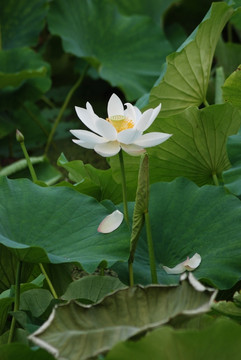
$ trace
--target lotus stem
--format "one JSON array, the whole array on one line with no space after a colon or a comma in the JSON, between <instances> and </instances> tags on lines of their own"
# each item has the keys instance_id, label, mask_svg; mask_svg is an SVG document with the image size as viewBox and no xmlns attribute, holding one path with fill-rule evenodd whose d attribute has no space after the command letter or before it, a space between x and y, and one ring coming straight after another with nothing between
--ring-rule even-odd
<instances>
[{"instance_id":1,"label":"lotus stem","mask_svg":"<svg viewBox=\"0 0 241 360\"><path fill-rule=\"evenodd\" d=\"M122 150L120 150L119 155L119 159L121 172L122 186L123 203L124 209L124 214L125 220L129 228L128 206L127 203L127 196L126 185L126 181L124 165L123 153Z\"/></svg>"},{"instance_id":2,"label":"lotus stem","mask_svg":"<svg viewBox=\"0 0 241 360\"><path fill-rule=\"evenodd\" d=\"M15 291L14 306L14 313L18 311L19 310L20 296L20 285L21 277L22 263L23 262L19 261L17 266L16 275ZM9 334L8 340L8 344L10 344L12 342L14 335L16 320L14 316L12 316L12 319Z\"/></svg>"},{"instance_id":3,"label":"lotus stem","mask_svg":"<svg viewBox=\"0 0 241 360\"><path fill-rule=\"evenodd\" d=\"M219 186L219 183L216 173L212 173L212 177L213 179L214 185Z\"/></svg>"},{"instance_id":4,"label":"lotus stem","mask_svg":"<svg viewBox=\"0 0 241 360\"><path fill-rule=\"evenodd\" d=\"M40 266L41 271L44 275L49 287L52 294L55 299L58 299L58 296L50 279L42 264L43 263L39 263L39 268Z\"/></svg>"},{"instance_id":5,"label":"lotus stem","mask_svg":"<svg viewBox=\"0 0 241 360\"><path fill-rule=\"evenodd\" d=\"M37 176L31 161L24 142L24 137L22 133L18 130L16 132L16 138L18 142L19 142L23 152L25 158L27 162L28 167L33 181L35 184L38 181Z\"/></svg>"},{"instance_id":6,"label":"lotus stem","mask_svg":"<svg viewBox=\"0 0 241 360\"><path fill-rule=\"evenodd\" d=\"M129 285L130 287L134 286L134 279L133 266L133 262L129 260L128 262L129 278Z\"/></svg>"},{"instance_id":7,"label":"lotus stem","mask_svg":"<svg viewBox=\"0 0 241 360\"><path fill-rule=\"evenodd\" d=\"M203 103L205 106L206 107L210 106L207 100L205 98L203 102Z\"/></svg>"},{"instance_id":8,"label":"lotus stem","mask_svg":"<svg viewBox=\"0 0 241 360\"><path fill-rule=\"evenodd\" d=\"M52 142L53 137L61 119L67 107L72 96L77 89L80 85L87 71L88 67L88 64L85 69L79 78L73 86L68 93L55 121L48 138L47 143L45 149L45 154L47 154L50 146Z\"/></svg>"},{"instance_id":9,"label":"lotus stem","mask_svg":"<svg viewBox=\"0 0 241 360\"><path fill-rule=\"evenodd\" d=\"M150 220L149 215L149 211L145 212L145 222L146 228L147 242L148 246L149 258L151 274L152 283L155 284L157 284L158 283L157 276L155 259L154 250L151 232Z\"/></svg>"}]
</instances>

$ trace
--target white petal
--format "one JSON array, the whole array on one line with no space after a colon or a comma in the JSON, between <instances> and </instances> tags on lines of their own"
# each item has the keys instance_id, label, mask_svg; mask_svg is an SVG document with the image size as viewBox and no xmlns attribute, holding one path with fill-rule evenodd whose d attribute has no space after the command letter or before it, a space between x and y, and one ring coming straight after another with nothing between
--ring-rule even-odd
<instances>
[{"instance_id":1,"label":"white petal","mask_svg":"<svg viewBox=\"0 0 241 360\"><path fill-rule=\"evenodd\" d=\"M134 107L136 114L136 119L139 120L139 119L142 115L142 113L138 107L134 106Z\"/></svg>"},{"instance_id":2,"label":"white petal","mask_svg":"<svg viewBox=\"0 0 241 360\"><path fill-rule=\"evenodd\" d=\"M140 132L133 128L129 129L127 129L122 131L117 134L117 140L122 143L126 144L130 144L137 140L141 135L141 132Z\"/></svg>"},{"instance_id":3,"label":"white petal","mask_svg":"<svg viewBox=\"0 0 241 360\"><path fill-rule=\"evenodd\" d=\"M166 272L168 274L180 274L186 271L186 269L183 264L183 262L177 265L173 268L168 268L170 267L163 266L163 268Z\"/></svg>"},{"instance_id":4,"label":"white petal","mask_svg":"<svg viewBox=\"0 0 241 360\"><path fill-rule=\"evenodd\" d=\"M141 116L137 122L135 128L142 132L143 132L147 125L150 121L151 117L152 117L153 109L149 109L145 111Z\"/></svg>"},{"instance_id":5,"label":"white petal","mask_svg":"<svg viewBox=\"0 0 241 360\"><path fill-rule=\"evenodd\" d=\"M109 119L111 116L120 115L124 115L124 107L120 99L116 94L112 94L108 102L107 111Z\"/></svg>"},{"instance_id":6,"label":"white petal","mask_svg":"<svg viewBox=\"0 0 241 360\"><path fill-rule=\"evenodd\" d=\"M73 142L76 143L76 144L89 149L94 149L95 145L97 144L106 142L106 140L104 138L97 135L91 132L84 130L70 130L71 133L79 139L80 140L75 140L74 138Z\"/></svg>"},{"instance_id":7,"label":"white petal","mask_svg":"<svg viewBox=\"0 0 241 360\"><path fill-rule=\"evenodd\" d=\"M180 274L186 271L186 270L191 271L192 271L198 267L200 265L201 261L201 257L198 253L194 253L196 254L190 259L188 258L184 261L177 265L173 268L168 268L170 267L163 266L163 269L169 274Z\"/></svg>"},{"instance_id":8,"label":"white petal","mask_svg":"<svg viewBox=\"0 0 241 360\"><path fill-rule=\"evenodd\" d=\"M71 133L79 139L83 141L87 141L89 140L93 142L94 141L96 141L96 143L106 141L103 139L104 138L92 132L85 130L70 130Z\"/></svg>"},{"instance_id":9,"label":"white petal","mask_svg":"<svg viewBox=\"0 0 241 360\"><path fill-rule=\"evenodd\" d=\"M95 123L97 133L110 141L112 141L116 140L117 136L117 132L115 128L111 123L106 120L99 118L98 118Z\"/></svg>"},{"instance_id":10,"label":"white petal","mask_svg":"<svg viewBox=\"0 0 241 360\"><path fill-rule=\"evenodd\" d=\"M162 143L172 136L172 134L163 133L159 132L151 132L153 133L148 133L141 136L138 140L134 141L134 144L144 147L150 147L158 145Z\"/></svg>"},{"instance_id":11,"label":"white petal","mask_svg":"<svg viewBox=\"0 0 241 360\"><path fill-rule=\"evenodd\" d=\"M90 115L95 119L99 118L98 117L95 113L93 109L93 108L89 102L86 103L86 108Z\"/></svg>"},{"instance_id":12,"label":"white petal","mask_svg":"<svg viewBox=\"0 0 241 360\"><path fill-rule=\"evenodd\" d=\"M113 141L109 142L101 144L97 144L94 148L95 151L100 155L104 157L110 157L115 155L119 152L121 148L119 143L116 141Z\"/></svg>"},{"instance_id":13,"label":"white petal","mask_svg":"<svg viewBox=\"0 0 241 360\"><path fill-rule=\"evenodd\" d=\"M191 271L195 269L200 265L201 261L201 256L197 253L195 253L193 257L189 259L189 258L183 263L186 269L186 270Z\"/></svg>"},{"instance_id":14,"label":"white petal","mask_svg":"<svg viewBox=\"0 0 241 360\"><path fill-rule=\"evenodd\" d=\"M143 131L144 131L150 127L158 115L161 109L161 104L158 104L160 105L153 109L153 110L150 120L147 122L145 127Z\"/></svg>"},{"instance_id":15,"label":"white petal","mask_svg":"<svg viewBox=\"0 0 241 360\"><path fill-rule=\"evenodd\" d=\"M130 155L135 156L139 156L143 154L146 150L143 148L137 145L133 144L125 145L126 144L121 144L121 147L124 151Z\"/></svg>"},{"instance_id":16,"label":"white petal","mask_svg":"<svg viewBox=\"0 0 241 360\"><path fill-rule=\"evenodd\" d=\"M105 217L100 224L98 228L98 232L105 233L109 233L117 229L121 224L123 220L123 212L122 214L119 210L115 210L113 213Z\"/></svg>"},{"instance_id":17,"label":"white petal","mask_svg":"<svg viewBox=\"0 0 241 360\"><path fill-rule=\"evenodd\" d=\"M124 112L125 117L131 120L135 123L136 121L136 113L135 108L132 104L128 103L125 103L126 107L127 107L125 111Z\"/></svg>"},{"instance_id":18,"label":"white petal","mask_svg":"<svg viewBox=\"0 0 241 360\"><path fill-rule=\"evenodd\" d=\"M84 124L87 127L91 130L95 132L96 132L95 122L95 118L92 114L92 113L87 110L83 108L77 107L76 105L75 109L77 114L80 119Z\"/></svg>"}]
</instances>

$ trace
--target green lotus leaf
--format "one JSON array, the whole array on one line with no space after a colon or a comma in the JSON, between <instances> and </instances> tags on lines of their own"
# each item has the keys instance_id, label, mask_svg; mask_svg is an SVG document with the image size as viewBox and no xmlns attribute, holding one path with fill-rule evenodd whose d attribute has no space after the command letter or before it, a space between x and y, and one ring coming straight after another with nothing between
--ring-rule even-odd
<instances>
[{"instance_id":1,"label":"green lotus leaf","mask_svg":"<svg viewBox=\"0 0 241 360\"><path fill-rule=\"evenodd\" d=\"M213 297L214 293L207 291L196 291L186 279L180 286L174 287L153 286L145 287L138 286L119 290L112 294L106 297L100 302L94 305L86 307L74 302L59 307L53 311L46 323L30 336L30 339L47 350L56 354L61 358L65 358L69 360L81 360L90 358L107 351L114 346L117 342L125 340L135 335L144 333L168 322L172 319L181 314L189 316L200 314L208 310L210 306L210 302Z\"/></svg>"},{"instance_id":2,"label":"green lotus leaf","mask_svg":"<svg viewBox=\"0 0 241 360\"><path fill-rule=\"evenodd\" d=\"M221 187L207 185L200 188L195 184L184 178L179 178L170 183L158 183L151 185L150 190L149 212L151 221L151 227L159 284L176 284L180 276L167 274L161 266L165 265L171 268L197 253L201 255L201 263L194 273L195 277L208 283L220 289L230 289L240 278L240 271L241 253L240 240L241 224L240 220L241 214L241 204L239 199L229 194ZM147 284L151 282L146 235L143 230L137 246L133 268L135 283ZM118 272L121 281L126 282L128 278L127 270L124 278L124 265L117 268L114 265L114 270Z\"/></svg>"},{"instance_id":3,"label":"green lotus leaf","mask_svg":"<svg viewBox=\"0 0 241 360\"><path fill-rule=\"evenodd\" d=\"M151 17L158 25L162 24L163 16L163 15L167 9L169 7L176 1L174 0L134 0L130 1L126 0L111 0L111 2L116 4L121 12L126 15L145 15Z\"/></svg>"},{"instance_id":4,"label":"green lotus leaf","mask_svg":"<svg viewBox=\"0 0 241 360\"><path fill-rule=\"evenodd\" d=\"M237 324L227 319L219 319L210 326L199 331L195 330L179 330L177 331L170 327L164 327L155 330L142 339L135 341L129 341L118 344L112 349L106 357L106 360L115 360L132 359L145 360L151 357L152 360L170 359L189 360L195 359L196 360L212 360L216 358L220 360L225 360L231 357L234 360L238 360L240 357L241 345L240 341L241 331L241 327Z\"/></svg>"},{"instance_id":5,"label":"green lotus leaf","mask_svg":"<svg viewBox=\"0 0 241 360\"><path fill-rule=\"evenodd\" d=\"M156 119L150 130L152 131L163 132L173 134L173 136L161 145L148 149L150 164L150 183L161 181L169 181L181 176L189 178L200 186L207 184L213 184L216 179L215 174L220 180L222 176L222 172L230 167L230 163L227 155L226 144L228 136L236 134L241 124L241 118L239 112L234 108L228 104L222 104L220 105L213 105L200 110L195 107L190 107L183 112L170 117L166 119ZM139 164L139 160L133 157L125 156L125 165L127 181L129 192L132 196L128 199L133 200L133 193L136 186L137 177ZM109 161L116 181L121 178L117 160L113 157Z\"/></svg>"},{"instance_id":6,"label":"green lotus leaf","mask_svg":"<svg viewBox=\"0 0 241 360\"><path fill-rule=\"evenodd\" d=\"M69 172L69 176L71 180L78 183L78 191L83 193L90 194L100 201L108 199L115 203L120 203L122 200L122 192L121 185L116 183L113 178L111 169L105 170L96 169L96 168L89 164L85 164L80 160L68 161L62 153L58 160L58 165L63 167Z\"/></svg>"},{"instance_id":7,"label":"green lotus leaf","mask_svg":"<svg viewBox=\"0 0 241 360\"><path fill-rule=\"evenodd\" d=\"M119 279L111 276L107 276L89 275L91 276L86 276L82 278L71 283L68 287L66 292L60 297L65 300L82 299L86 299L92 302L96 302L98 301L108 294L118 289L125 287L124 283L121 283Z\"/></svg>"},{"instance_id":8,"label":"green lotus leaf","mask_svg":"<svg viewBox=\"0 0 241 360\"><path fill-rule=\"evenodd\" d=\"M166 117L175 114L184 110L188 107L193 105L198 106L205 102L211 67L216 44L225 25L233 13L233 9L223 2L213 3L209 11L201 23L175 53L170 54L167 58L167 62L160 78L160 83L151 90L150 99L148 107L154 107L162 103L162 110L159 116Z\"/></svg>"},{"instance_id":9,"label":"green lotus leaf","mask_svg":"<svg viewBox=\"0 0 241 360\"><path fill-rule=\"evenodd\" d=\"M0 107L3 108L12 107L16 108L21 103L29 99L29 101L38 99L43 93L50 89L51 81L49 77L50 68L48 63L44 62L39 54L28 48L19 48L10 50L2 51L0 53L0 70L1 68L0 77Z\"/></svg>"},{"instance_id":10,"label":"green lotus leaf","mask_svg":"<svg viewBox=\"0 0 241 360\"><path fill-rule=\"evenodd\" d=\"M0 345L0 348L1 360L17 360L15 359L22 360L55 360L55 358L45 350L37 348L33 349L28 346L24 344L16 343L12 343L14 344Z\"/></svg>"},{"instance_id":11,"label":"green lotus leaf","mask_svg":"<svg viewBox=\"0 0 241 360\"><path fill-rule=\"evenodd\" d=\"M223 96L224 100L229 102L234 106L239 107L237 108L241 109L241 89L240 91L241 83L241 65L239 65L235 71L227 78L223 86Z\"/></svg>"},{"instance_id":12,"label":"green lotus leaf","mask_svg":"<svg viewBox=\"0 0 241 360\"><path fill-rule=\"evenodd\" d=\"M44 26L44 20L47 12L47 8L48 0L31 0L31 3L27 0L22 0L17 2L14 0L9 0L1 2L0 11L1 34L2 42L2 49L6 50L26 46L32 46L37 44L38 38L40 32Z\"/></svg>"},{"instance_id":13,"label":"green lotus leaf","mask_svg":"<svg viewBox=\"0 0 241 360\"><path fill-rule=\"evenodd\" d=\"M100 77L110 82L112 86L118 86L123 90L129 100L134 100L141 96L150 89L160 73L160 66L165 60L166 55L171 52L171 47L160 27L152 21L149 17L137 15L131 16L125 16L120 14L116 5L107 0L97 1L99 0L83 0L80 2L77 0L68 1L60 0L51 3L48 19L49 28L52 34L58 34L62 39L64 48L66 52L71 53L79 57L87 58L90 64L98 69Z\"/></svg>"},{"instance_id":14,"label":"green lotus leaf","mask_svg":"<svg viewBox=\"0 0 241 360\"><path fill-rule=\"evenodd\" d=\"M212 304L212 309L215 313L219 315L223 315L231 318L235 320L241 324L241 308L240 304L241 294L240 292L236 292L234 296L234 301L219 301Z\"/></svg>"},{"instance_id":15,"label":"green lotus leaf","mask_svg":"<svg viewBox=\"0 0 241 360\"><path fill-rule=\"evenodd\" d=\"M0 245L0 293L10 288L16 281L16 272L18 261L18 260L14 254L9 251L6 247L1 244ZM24 263L22 268L22 272L21 281L23 282L28 281L33 270L33 265L28 263Z\"/></svg>"},{"instance_id":16,"label":"green lotus leaf","mask_svg":"<svg viewBox=\"0 0 241 360\"><path fill-rule=\"evenodd\" d=\"M75 262L79 263L88 271L93 272L101 261L105 260L110 264L122 259L127 259L129 251L129 232L124 222L113 234L101 234L97 232L98 225L108 213L107 209L91 197L81 194L66 187L39 187L27 179L11 180L1 177L0 182L0 216L1 220L0 229L0 243L4 246L20 260L32 263L62 263Z\"/></svg>"},{"instance_id":17,"label":"green lotus leaf","mask_svg":"<svg viewBox=\"0 0 241 360\"><path fill-rule=\"evenodd\" d=\"M223 179L225 187L232 193L240 197L241 193L241 135L233 135L228 138L227 145L227 150L230 161L232 165L232 167L227 170L223 172Z\"/></svg>"}]
</instances>

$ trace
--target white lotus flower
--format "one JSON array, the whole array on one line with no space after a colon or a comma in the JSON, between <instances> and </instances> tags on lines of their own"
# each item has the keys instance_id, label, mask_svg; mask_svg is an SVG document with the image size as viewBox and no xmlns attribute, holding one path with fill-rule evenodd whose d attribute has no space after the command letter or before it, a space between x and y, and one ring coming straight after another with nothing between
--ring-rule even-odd
<instances>
[{"instance_id":1,"label":"white lotus flower","mask_svg":"<svg viewBox=\"0 0 241 360\"><path fill-rule=\"evenodd\" d=\"M116 210L104 218L100 224L98 228L98 232L103 233L109 233L117 229L121 224L124 216L123 213L118 210Z\"/></svg>"},{"instance_id":2,"label":"white lotus flower","mask_svg":"<svg viewBox=\"0 0 241 360\"><path fill-rule=\"evenodd\" d=\"M102 156L107 157L114 156L122 149L130 155L139 155L145 152L145 148L155 146L160 144L169 138L171 135L166 133L156 132L148 133L143 135L143 132L149 128L157 116L161 108L161 104L153 109L148 109L143 113L135 106L129 103L126 103L126 110L117 95L113 94L109 100L107 108L108 118L104 119L99 117L95 114L91 105L87 101L86 108L75 107L77 115L80 119L91 131L85 130L69 130L77 139L72 140L77 144L88 149L93 149Z\"/></svg>"},{"instance_id":3,"label":"white lotus flower","mask_svg":"<svg viewBox=\"0 0 241 360\"><path fill-rule=\"evenodd\" d=\"M201 256L197 253L195 253L193 257L189 259L189 257L183 262L182 262L174 267L175 268L171 268L164 266L163 265L163 269L169 274L180 274L186 271L186 270L191 271L195 270L200 264L201 262Z\"/></svg>"}]
</instances>

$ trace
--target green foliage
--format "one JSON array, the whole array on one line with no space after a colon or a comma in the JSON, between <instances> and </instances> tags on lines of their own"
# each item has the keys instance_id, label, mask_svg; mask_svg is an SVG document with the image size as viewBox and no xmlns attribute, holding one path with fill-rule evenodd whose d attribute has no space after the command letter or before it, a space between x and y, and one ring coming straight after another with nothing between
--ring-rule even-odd
<instances>
[{"instance_id":1,"label":"green foliage","mask_svg":"<svg viewBox=\"0 0 241 360\"><path fill-rule=\"evenodd\" d=\"M90 358L132 359L215 359L240 359L240 337L241 301L239 288L241 255L240 246L241 219L240 97L241 29L240 24L241 0L214 2L211 6L211 1L173 0L72 0L68 1L26 0L8 0L0 3L0 270L0 360L53 360L53 355L70 360ZM69 129L78 128L80 124L74 111L74 105L83 106L89 100L99 117L106 118L106 101L114 91L124 102L139 99L137 103L141 108L153 108L162 103L162 110L150 128L150 132L165 132L173 134L167 142L149 149L140 165L140 157L124 156L127 190L128 206L131 229L124 223L112 233L102 234L97 229L101 221L115 209L123 211L120 169L117 156L107 159L111 167L106 170L106 161L88 149L83 151L71 142ZM222 290L214 304L214 291L203 287L190 273L189 279L194 288L185 280L179 286L179 276L167 274L162 265L173 267L197 252L201 255L201 263L193 273L198 280ZM152 286L143 214L149 212L159 285ZM24 134L25 144L38 178L35 184L27 179L29 171L15 134L17 128ZM134 260L134 281L148 286L127 287L123 282L128 283L127 260ZM210 10L201 20L210 5Z\"/></svg>"},{"instance_id":2,"label":"green foliage","mask_svg":"<svg viewBox=\"0 0 241 360\"><path fill-rule=\"evenodd\" d=\"M136 358L143 360L147 359L151 355L152 360L163 360L168 358L172 359L189 360L193 359L202 360L202 359L211 360L217 358L221 360L225 360L231 356L233 360L239 360L241 348L240 341L241 330L240 326L226 319L220 319L208 328L197 332L196 330L182 330L176 331L169 327L163 327L154 331L138 341L134 342L123 342L115 346L109 353L106 358L106 360L118 360Z\"/></svg>"},{"instance_id":3,"label":"green foliage","mask_svg":"<svg viewBox=\"0 0 241 360\"><path fill-rule=\"evenodd\" d=\"M27 179L11 180L0 178L0 201L2 206L0 210L1 214L0 241L4 246L20 260L32 263L57 263L77 262L82 264L87 271L94 271L102 260L106 260L110 265L119 260L125 260L128 255L128 230L124 224L113 234L108 235L97 233L98 226L104 217L108 215L107 209L91 197L78 193L66 187L58 187L48 188L35 185Z\"/></svg>"},{"instance_id":4,"label":"green foliage","mask_svg":"<svg viewBox=\"0 0 241 360\"><path fill-rule=\"evenodd\" d=\"M241 106L241 100L240 102L241 93L240 89L241 83L241 72L240 74L241 69L241 65L239 65L235 71L227 78L223 86L223 94L224 100L229 102L234 106L238 107L240 110Z\"/></svg>"},{"instance_id":5,"label":"green foliage","mask_svg":"<svg viewBox=\"0 0 241 360\"><path fill-rule=\"evenodd\" d=\"M153 329L161 325L168 323L170 319L182 314L188 316L194 316L208 309L213 292L205 291L199 291L192 287L186 279L181 286L174 287L150 286L145 288L138 286L119 290L106 297L100 302L93 306L85 307L73 302L66 305L59 306L51 315L51 322L47 322L35 333L31 335L30 339L37 344L41 341L42 346L47 349L51 349L54 353L70 360L85 359L96 356L108 350L118 342Z\"/></svg>"},{"instance_id":6,"label":"green foliage","mask_svg":"<svg viewBox=\"0 0 241 360\"><path fill-rule=\"evenodd\" d=\"M224 26L231 16L233 11L227 4L221 2L219 3L214 3L202 22L176 52L168 56L165 68L160 78L160 83L151 90L150 97L149 107L154 107L161 103L163 104L160 117L166 117L180 112L193 105L199 106L206 101L206 95L213 57L216 45Z\"/></svg>"},{"instance_id":7,"label":"green foliage","mask_svg":"<svg viewBox=\"0 0 241 360\"><path fill-rule=\"evenodd\" d=\"M202 261L200 265L194 272L195 277L208 283L220 289L229 289L240 279L240 269L241 253L239 244L241 227L240 219L241 213L241 205L239 199L226 193L224 189L220 187L207 186L199 187L186 179L180 178L170 183L157 183L152 185L150 189L149 211L151 222L153 242L155 251L158 279L161 284L177 284L179 276L167 274L161 265L172 267L192 256L197 252L201 255ZM150 274L145 232L143 231L136 250L134 266L135 283L150 284ZM124 269L120 267L117 270L122 280Z\"/></svg>"},{"instance_id":8,"label":"green foliage","mask_svg":"<svg viewBox=\"0 0 241 360\"><path fill-rule=\"evenodd\" d=\"M35 101L45 92L50 89L51 82L49 75L49 64L43 61L40 55L35 53L34 51L26 47L24 48L20 48L3 51L0 52L0 66L1 70L0 75L1 87L0 94L1 96L0 107L4 109L18 106L23 102L27 100Z\"/></svg>"},{"instance_id":9,"label":"green foliage","mask_svg":"<svg viewBox=\"0 0 241 360\"><path fill-rule=\"evenodd\" d=\"M51 33L59 35L62 39L64 48L66 52L70 52L78 57L84 57L99 71L100 77L110 82L112 86L117 86L121 88L129 100L134 100L150 89L159 74L161 64L165 59L166 55L171 51L171 47L160 28L152 22L150 18L142 16L125 16L120 14L117 8L111 1L107 0L99 1L97 0L85 1L72 0L67 3L61 0L51 4L48 20L49 26Z\"/></svg>"}]
</instances>

